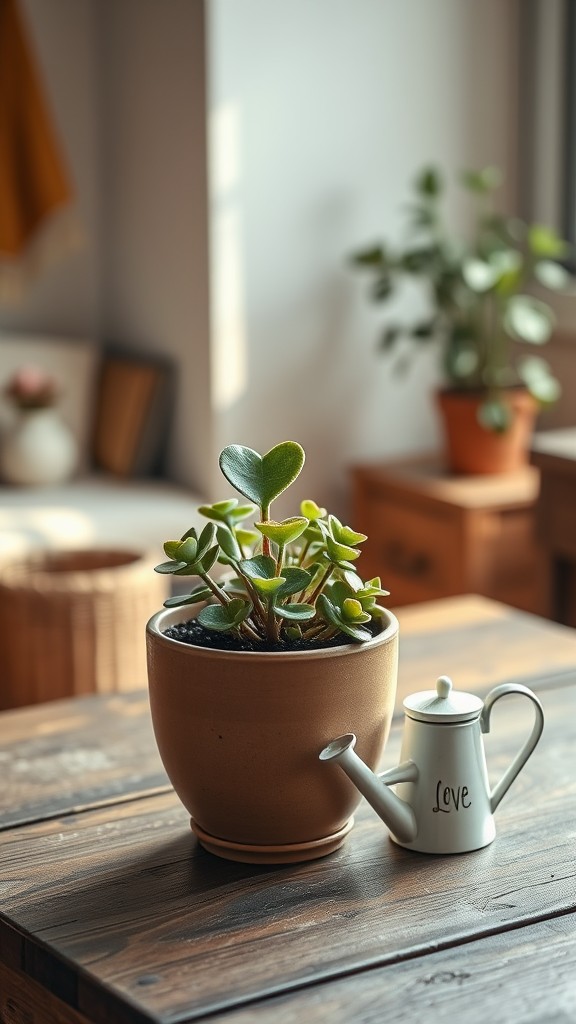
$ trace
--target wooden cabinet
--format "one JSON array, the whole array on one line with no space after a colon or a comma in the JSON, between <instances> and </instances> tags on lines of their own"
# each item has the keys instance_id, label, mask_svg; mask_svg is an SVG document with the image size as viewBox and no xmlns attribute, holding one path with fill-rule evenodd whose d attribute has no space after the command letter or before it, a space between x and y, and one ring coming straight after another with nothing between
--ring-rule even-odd
<instances>
[{"instance_id":1,"label":"wooden cabinet","mask_svg":"<svg viewBox=\"0 0 576 1024\"><path fill-rule=\"evenodd\" d=\"M536 529L538 538L547 552L551 577L551 617L564 624L576 627L576 427L562 430L544 432L534 438L531 458L541 475L541 486L536 508Z\"/></svg>"},{"instance_id":2,"label":"wooden cabinet","mask_svg":"<svg viewBox=\"0 0 576 1024\"><path fill-rule=\"evenodd\" d=\"M352 526L368 535L361 562L364 577L380 576L384 587L391 591L390 606L409 604L441 597L474 592L540 615L549 615L549 576L546 556L535 537L535 504L539 489L539 472L532 466L519 472L498 476L457 477L449 475L439 462L429 458L383 465L360 465L352 468L353 494Z\"/></svg>"}]
</instances>

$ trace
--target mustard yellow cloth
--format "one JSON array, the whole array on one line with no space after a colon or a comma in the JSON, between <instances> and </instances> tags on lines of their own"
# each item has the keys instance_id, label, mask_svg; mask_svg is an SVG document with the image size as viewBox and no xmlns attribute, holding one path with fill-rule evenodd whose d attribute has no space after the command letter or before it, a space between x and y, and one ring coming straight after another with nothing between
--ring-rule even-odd
<instances>
[{"instance_id":1,"label":"mustard yellow cloth","mask_svg":"<svg viewBox=\"0 0 576 1024\"><path fill-rule=\"evenodd\" d=\"M0 0L0 261L17 261L46 220L72 199L72 188L43 93L33 54L16 0Z\"/></svg>"}]
</instances>

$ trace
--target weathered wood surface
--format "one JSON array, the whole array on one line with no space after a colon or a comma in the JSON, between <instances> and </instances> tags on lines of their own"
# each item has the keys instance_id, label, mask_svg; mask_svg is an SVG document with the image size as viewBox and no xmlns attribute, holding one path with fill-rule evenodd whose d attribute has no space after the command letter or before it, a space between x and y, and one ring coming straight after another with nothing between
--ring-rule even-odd
<instances>
[{"instance_id":1,"label":"weathered wood surface","mask_svg":"<svg viewBox=\"0 0 576 1024\"><path fill-rule=\"evenodd\" d=\"M500 933L485 939L382 968L361 972L280 997L263 1000L248 1007L213 1017L213 1024L332 1024L380 1024L389 1020L397 1024L463 1024L510 1024L523 1021L574 1024L576 1002L576 915L568 914L545 922Z\"/></svg>"},{"instance_id":2,"label":"weathered wood surface","mask_svg":"<svg viewBox=\"0 0 576 1024\"><path fill-rule=\"evenodd\" d=\"M369 807L361 805L354 831L340 852L307 865L270 869L225 863L201 851L190 833L185 812L170 792L6 831L0 835L0 960L45 985L50 993L99 1024L145 1021L188 1021L284 993L295 992L360 972L385 968L530 922L547 921L576 908L576 871L573 830L576 813L576 777L573 754L576 688L549 689L543 696L547 724L540 745L497 812L498 839L484 850L458 857L428 857L400 849L387 840L385 828ZM508 697L498 704L487 746L491 774L496 780L520 745L531 720L528 702ZM385 762L394 763L399 754L400 725L393 730Z\"/></svg>"},{"instance_id":3,"label":"weathered wood surface","mask_svg":"<svg viewBox=\"0 0 576 1024\"><path fill-rule=\"evenodd\" d=\"M576 630L475 595L466 595L398 609L396 613L400 623L399 697L417 690L432 688L436 677L445 674L450 675L456 687L483 695L498 682L522 682L526 685L547 680L555 684L576 682Z\"/></svg>"},{"instance_id":4,"label":"weathered wood surface","mask_svg":"<svg viewBox=\"0 0 576 1024\"><path fill-rule=\"evenodd\" d=\"M45 819L69 812L168 789L169 784L158 754L152 731L147 692L143 691L107 697L89 697L56 702L0 713L0 830L26 822Z\"/></svg>"},{"instance_id":5,"label":"weathered wood surface","mask_svg":"<svg viewBox=\"0 0 576 1024\"><path fill-rule=\"evenodd\" d=\"M0 714L0 829L169 789L168 783L157 752L151 726L147 693L143 692L54 702ZM397 713L401 713L402 700L408 693L433 687L438 674L451 674L455 686L482 695L499 682L524 681L540 689L545 685L576 681L576 631L526 614L481 597L470 596L436 601L398 611L401 634Z\"/></svg>"}]
</instances>

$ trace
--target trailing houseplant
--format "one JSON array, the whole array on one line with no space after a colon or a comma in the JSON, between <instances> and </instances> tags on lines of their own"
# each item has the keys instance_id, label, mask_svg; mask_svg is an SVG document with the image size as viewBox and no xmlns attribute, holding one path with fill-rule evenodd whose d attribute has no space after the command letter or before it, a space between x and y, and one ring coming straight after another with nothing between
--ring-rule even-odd
<instances>
[{"instance_id":1,"label":"trailing houseplant","mask_svg":"<svg viewBox=\"0 0 576 1024\"><path fill-rule=\"evenodd\" d=\"M378 346L385 353L401 348L401 366L410 356L410 346L439 345L446 387L441 400L456 395L458 403L474 398L473 416L480 429L475 441L491 435L497 450L503 447L502 436L514 432L517 398L522 391L529 396L523 407L535 413L539 407L556 402L561 386L540 354L526 355L526 344L539 350L550 338L556 321L550 305L532 293L535 286L549 290L566 289L571 278L560 262L568 254L568 246L551 228L500 213L495 206L495 193L502 180L496 167L463 173L459 181L474 204L471 233L465 238L452 236L447 226L444 207L445 189L441 174L433 167L423 169L416 178L409 213L409 242L397 248L384 243L364 248L352 254L352 265L365 270L371 277L371 297L378 302L389 302L407 279L421 283L429 303L429 314L409 324L387 323Z\"/></svg>"},{"instance_id":2,"label":"trailing houseplant","mask_svg":"<svg viewBox=\"0 0 576 1024\"><path fill-rule=\"evenodd\" d=\"M304 451L296 442L285 441L262 456L247 447L232 444L220 454L220 467L227 480L249 503L231 497L198 509L209 521L199 533L195 527L163 546L168 559L156 567L159 573L195 577L191 592L167 598L166 609L148 622L147 635L151 711L160 754L175 789L191 815L192 827L206 849L231 859L265 862L303 860L323 855L338 847L351 827L356 795L336 771L330 778L319 769L318 754L334 735L353 730L373 767L379 759L390 725L396 689L398 624L394 616L377 601L386 594L377 578L365 582L355 568L365 538L309 499L301 504L300 514L278 522L271 518L271 504L298 476L304 464ZM257 511L253 529L244 524Z\"/></svg>"}]
</instances>

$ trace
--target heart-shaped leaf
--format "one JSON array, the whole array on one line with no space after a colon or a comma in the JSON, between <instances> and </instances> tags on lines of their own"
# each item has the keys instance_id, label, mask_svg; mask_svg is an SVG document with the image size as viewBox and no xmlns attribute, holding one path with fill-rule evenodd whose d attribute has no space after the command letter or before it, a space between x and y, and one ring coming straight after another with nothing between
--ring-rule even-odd
<instances>
[{"instance_id":1,"label":"heart-shaped leaf","mask_svg":"<svg viewBox=\"0 0 576 1024\"><path fill-rule=\"evenodd\" d=\"M308 519L301 517L292 517L279 522L269 521L262 523L254 523L255 527L266 537L274 543L283 548L297 539L304 532L308 525Z\"/></svg>"},{"instance_id":2,"label":"heart-shaped leaf","mask_svg":"<svg viewBox=\"0 0 576 1024\"><path fill-rule=\"evenodd\" d=\"M297 442L287 441L277 445L263 456L246 446L234 445L228 446L221 452L219 462L221 471L232 486L251 501L255 502L263 509L268 509L272 501L288 487L298 476L304 463L305 455L301 446Z\"/></svg>"},{"instance_id":3,"label":"heart-shaped leaf","mask_svg":"<svg viewBox=\"0 0 576 1024\"><path fill-rule=\"evenodd\" d=\"M272 579L275 575L276 562L271 556L263 555L257 555L250 559L243 560L238 564L241 571L252 580L257 578L264 579Z\"/></svg>"}]
</instances>

